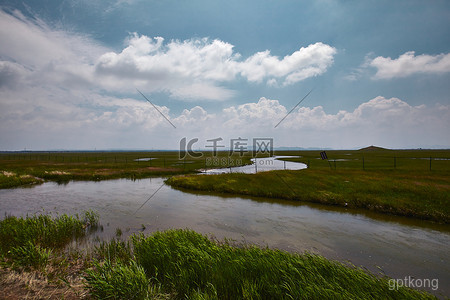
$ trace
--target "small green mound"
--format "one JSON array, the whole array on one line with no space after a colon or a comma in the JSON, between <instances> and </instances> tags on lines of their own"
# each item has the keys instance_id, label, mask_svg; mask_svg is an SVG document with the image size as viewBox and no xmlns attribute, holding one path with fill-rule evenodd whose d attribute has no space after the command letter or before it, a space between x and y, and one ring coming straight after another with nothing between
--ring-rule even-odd
<instances>
[{"instance_id":1,"label":"small green mound","mask_svg":"<svg viewBox=\"0 0 450 300\"><path fill-rule=\"evenodd\" d=\"M359 151L385 151L390 149L388 149L376 146L370 145L372 146L370 146L363 148L359 149Z\"/></svg>"}]
</instances>

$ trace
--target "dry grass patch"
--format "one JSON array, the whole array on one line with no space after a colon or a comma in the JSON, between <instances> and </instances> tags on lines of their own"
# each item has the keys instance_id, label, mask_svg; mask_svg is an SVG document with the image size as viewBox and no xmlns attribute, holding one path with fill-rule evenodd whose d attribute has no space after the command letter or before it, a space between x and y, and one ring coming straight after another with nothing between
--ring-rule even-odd
<instances>
[{"instance_id":1,"label":"dry grass patch","mask_svg":"<svg viewBox=\"0 0 450 300\"><path fill-rule=\"evenodd\" d=\"M0 267L0 288L1 292L0 299L83 299L87 298L87 292L84 287L84 279L80 277L70 279L65 282L62 281L58 283L49 281L47 277L41 273L36 271L24 271L26 270L16 271L8 268Z\"/></svg>"}]
</instances>

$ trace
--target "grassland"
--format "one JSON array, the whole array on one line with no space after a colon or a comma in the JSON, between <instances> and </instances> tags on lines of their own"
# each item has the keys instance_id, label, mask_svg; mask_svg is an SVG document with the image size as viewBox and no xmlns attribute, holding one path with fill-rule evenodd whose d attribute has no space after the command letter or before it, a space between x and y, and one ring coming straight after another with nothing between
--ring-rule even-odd
<instances>
[{"instance_id":1,"label":"grassland","mask_svg":"<svg viewBox=\"0 0 450 300\"><path fill-rule=\"evenodd\" d=\"M284 170L258 173L253 175L245 174L225 174L210 176L179 176L170 178L165 182L174 187L190 190L199 190L211 192L275 198L367 209L374 211L418 218L444 223L450 223L450 151L412 151L368 150L366 151L328 151L329 161L320 159L319 151L289 152L282 155L300 155L301 157L287 159L307 164L309 168L305 170L293 171Z\"/></svg>"},{"instance_id":2,"label":"grassland","mask_svg":"<svg viewBox=\"0 0 450 300\"><path fill-rule=\"evenodd\" d=\"M355 267L328 260L320 256L308 254L295 254L247 245L237 245L224 241L217 241L189 230L172 230L154 233L148 236L134 235L126 241L116 239L100 243L92 252L74 251L69 255L64 247L69 241L69 236L79 237L87 233L90 227L97 226L95 214L87 213L83 221L77 217L63 216L53 218L41 215L24 218L8 217L0 222L0 252L1 256L0 287L10 297L26 297L30 299L74 299L78 298L111 299L319 299L327 298L344 299L435 299L431 294L403 287L394 287L386 277L379 277ZM28 278L33 278L40 289L34 292L31 282L25 283Z\"/></svg>"},{"instance_id":3,"label":"grassland","mask_svg":"<svg viewBox=\"0 0 450 300\"><path fill-rule=\"evenodd\" d=\"M8 188L41 183L47 180L59 182L67 182L71 180L92 180L96 181L109 179L124 178L136 179L157 176L168 176L178 174L196 173L198 169L234 166L250 163L250 157L228 156L228 152L220 152L218 157L213 158L210 152L205 153L199 158L188 157L180 159L178 152L151 151L153 152L10 152L0 153L0 188ZM144 160L148 158L154 158L151 160Z\"/></svg>"}]
</instances>

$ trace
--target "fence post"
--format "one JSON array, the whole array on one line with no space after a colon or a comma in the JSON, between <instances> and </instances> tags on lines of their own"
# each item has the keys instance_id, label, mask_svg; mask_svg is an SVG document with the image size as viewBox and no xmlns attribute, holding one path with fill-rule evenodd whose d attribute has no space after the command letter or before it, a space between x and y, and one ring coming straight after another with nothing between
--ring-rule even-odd
<instances>
[{"instance_id":1,"label":"fence post","mask_svg":"<svg viewBox=\"0 0 450 300\"><path fill-rule=\"evenodd\" d=\"M432 168L432 157L430 157L429 165L429 169L431 172Z\"/></svg>"},{"instance_id":2,"label":"fence post","mask_svg":"<svg viewBox=\"0 0 450 300\"><path fill-rule=\"evenodd\" d=\"M362 158L363 166L363 170L365 170L365 166L364 155Z\"/></svg>"},{"instance_id":3,"label":"fence post","mask_svg":"<svg viewBox=\"0 0 450 300\"><path fill-rule=\"evenodd\" d=\"M394 155L394 169L396 169L396 157Z\"/></svg>"}]
</instances>

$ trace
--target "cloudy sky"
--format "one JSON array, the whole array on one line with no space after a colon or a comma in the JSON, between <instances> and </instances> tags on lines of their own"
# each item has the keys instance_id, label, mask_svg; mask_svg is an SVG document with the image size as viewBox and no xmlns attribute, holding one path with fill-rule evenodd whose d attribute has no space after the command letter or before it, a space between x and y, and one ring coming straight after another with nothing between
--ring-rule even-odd
<instances>
[{"instance_id":1,"label":"cloudy sky","mask_svg":"<svg viewBox=\"0 0 450 300\"><path fill-rule=\"evenodd\" d=\"M0 150L178 149L181 138L199 138L194 147L201 148L211 144L208 139L222 138L221 144L229 147L230 139L272 137L275 147L314 147L349 149L374 145L390 148L450 148L450 2L445 0L416 1L286 0L273 1L147 0L26 0L22 1L0 1ZM138 91L142 92L155 106L146 101ZM296 106L311 91L310 95Z\"/></svg>"}]
</instances>

